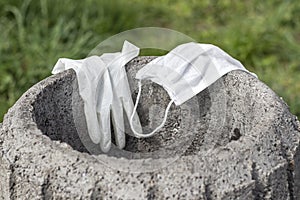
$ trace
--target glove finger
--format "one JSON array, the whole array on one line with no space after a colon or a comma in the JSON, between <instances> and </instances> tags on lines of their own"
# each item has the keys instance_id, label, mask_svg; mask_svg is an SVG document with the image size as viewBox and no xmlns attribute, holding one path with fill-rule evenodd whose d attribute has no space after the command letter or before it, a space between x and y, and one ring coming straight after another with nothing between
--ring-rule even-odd
<instances>
[{"instance_id":1,"label":"glove finger","mask_svg":"<svg viewBox=\"0 0 300 200\"><path fill-rule=\"evenodd\" d=\"M82 98L84 102L84 107L87 126L90 138L93 142L97 144L101 142L101 135L100 128L97 115L97 106L95 100L96 100L96 96L97 78L102 77L106 69L97 57L93 56L80 61L72 62L72 66L76 66L78 68L74 68L76 72L78 81L79 89L79 93Z\"/></svg>"},{"instance_id":2,"label":"glove finger","mask_svg":"<svg viewBox=\"0 0 300 200\"><path fill-rule=\"evenodd\" d=\"M100 145L101 149L103 152L107 152L110 150L111 144L111 139L110 118L110 106L112 105L113 99L113 92L109 75L107 70L106 70L103 75L104 76L101 76L97 85L96 92L98 94L96 98L97 98L97 105L96 107L98 116L98 120L101 131L100 133L101 137Z\"/></svg>"},{"instance_id":3,"label":"glove finger","mask_svg":"<svg viewBox=\"0 0 300 200\"><path fill-rule=\"evenodd\" d=\"M117 89L118 93L116 94L120 100L126 114L127 119L130 120L134 107L133 101L131 96L131 92L127 77L126 70L123 68L122 68L118 70L118 78L117 82L116 79L113 79L114 83L114 85ZM136 111L133 117L133 121L132 123L133 127L137 132L142 133L142 127ZM134 135L130 127L129 123L126 123L126 129L128 134L134 136Z\"/></svg>"},{"instance_id":4,"label":"glove finger","mask_svg":"<svg viewBox=\"0 0 300 200\"><path fill-rule=\"evenodd\" d=\"M123 109L122 104L119 98L118 98L113 102L112 109L112 120L114 128L114 132L116 144L120 149L124 148L126 143L125 140L125 133L124 122Z\"/></svg>"},{"instance_id":5,"label":"glove finger","mask_svg":"<svg viewBox=\"0 0 300 200\"><path fill-rule=\"evenodd\" d=\"M108 109L104 110L103 109L101 113L99 112L97 113L98 117L98 120L100 128L100 136L101 134L100 146L101 150L105 153L109 151L111 147L111 136L110 119L110 110Z\"/></svg>"},{"instance_id":6,"label":"glove finger","mask_svg":"<svg viewBox=\"0 0 300 200\"><path fill-rule=\"evenodd\" d=\"M100 143L101 137L100 133L100 129L97 118L96 109L91 106L93 105L91 105L86 102L84 104L84 109L86 122L89 136L93 143L97 144Z\"/></svg>"}]
</instances>

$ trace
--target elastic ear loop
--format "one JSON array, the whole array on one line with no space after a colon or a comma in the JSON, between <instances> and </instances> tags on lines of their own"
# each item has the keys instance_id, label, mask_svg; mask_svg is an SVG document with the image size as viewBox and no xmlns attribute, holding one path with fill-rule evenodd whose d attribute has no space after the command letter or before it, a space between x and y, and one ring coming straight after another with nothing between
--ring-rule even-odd
<instances>
[{"instance_id":1,"label":"elastic ear loop","mask_svg":"<svg viewBox=\"0 0 300 200\"><path fill-rule=\"evenodd\" d=\"M130 121L130 126L132 130L136 137L143 138L150 137L154 135L157 131L163 127L166 121L169 110L171 106L174 101L175 100L171 100L168 105L165 111L164 117L162 123L156 128L151 132L147 134L143 134L136 132L136 131L133 126L132 123L134 115L136 112L136 111L140 97L142 88L141 80L139 80L138 85L139 89L135 104L132 115L131 114Z\"/></svg>"}]
</instances>

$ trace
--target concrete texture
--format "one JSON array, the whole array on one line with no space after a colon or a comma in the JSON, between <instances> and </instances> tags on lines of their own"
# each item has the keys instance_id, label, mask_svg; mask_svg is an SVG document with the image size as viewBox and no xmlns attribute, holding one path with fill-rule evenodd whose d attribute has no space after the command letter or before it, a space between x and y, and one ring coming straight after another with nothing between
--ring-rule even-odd
<instances>
[{"instance_id":1,"label":"concrete texture","mask_svg":"<svg viewBox=\"0 0 300 200\"><path fill-rule=\"evenodd\" d=\"M300 159L299 155L300 127L298 120L290 113L287 105L271 90L266 85L244 72L238 71L231 72L180 107L172 106L166 125L154 138L140 139L128 136L125 151L114 148L106 155L102 154L97 145L93 145L86 136L86 124L82 113L83 105L77 90L78 86L75 73L70 70L45 79L27 91L6 114L2 126L0 123L0 199L244 199L300 199ZM144 126L154 127L159 123L169 99L165 91L159 86L145 81L138 112ZM134 79L135 72L154 57L141 57L132 61L126 68L135 100L137 83Z\"/></svg>"}]
</instances>

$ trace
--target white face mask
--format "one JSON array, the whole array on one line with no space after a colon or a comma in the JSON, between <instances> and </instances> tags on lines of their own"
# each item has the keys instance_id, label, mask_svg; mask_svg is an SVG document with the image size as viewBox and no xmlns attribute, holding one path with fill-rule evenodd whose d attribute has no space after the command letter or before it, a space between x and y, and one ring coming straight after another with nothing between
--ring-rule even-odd
<instances>
[{"instance_id":1,"label":"white face mask","mask_svg":"<svg viewBox=\"0 0 300 200\"><path fill-rule=\"evenodd\" d=\"M242 70L251 74L256 77L256 75L247 71L241 63L216 46L209 44L201 44L193 42L184 44L178 46L167 54L152 61L137 72L136 77L139 81L139 91L134 109L135 114L141 91L141 80L150 80L162 86L170 96L171 100L167 107L163 121L160 126L150 133L148 134L137 133L132 126L132 130L137 137L150 137L162 127L165 123L170 106L174 102L177 106L182 104L196 95L212 84L227 73L233 70ZM133 118L134 114L130 117Z\"/></svg>"}]
</instances>

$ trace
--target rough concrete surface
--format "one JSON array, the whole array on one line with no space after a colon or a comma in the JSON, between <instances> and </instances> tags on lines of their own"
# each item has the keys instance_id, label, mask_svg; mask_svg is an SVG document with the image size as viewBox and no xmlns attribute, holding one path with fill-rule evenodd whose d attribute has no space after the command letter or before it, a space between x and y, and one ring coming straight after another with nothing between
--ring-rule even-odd
<instances>
[{"instance_id":1,"label":"rough concrete surface","mask_svg":"<svg viewBox=\"0 0 300 200\"><path fill-rule=\"evenodd\" d=\"M25 93L6 114L0 132L0 199L244 199L300 199L300 159L299 155L300 127L297 118L290 113L287 105L275 93L259 80L242 71L231 72L180 107L172 106L165 127L153 138L137 139L131 136L127 136L126 153L114 148L106 155L101 153L98 146L93 144L85 137L86 125L82 114L83 104L78 93L78 85L74 71L70 70L47 78L34 86ZM143 126L155 127L159 123L169 99L167 93L158 85L144 81L141 99L138 110ZM139 57L126 66L135 101L137 83L134 79L135 72L154 57ZM151 167L144 165L146 162L153 163ZM182 145L179 141L186 141ZM156 167L166 163L163 167Z\"/></svg>"}]
</instances>

